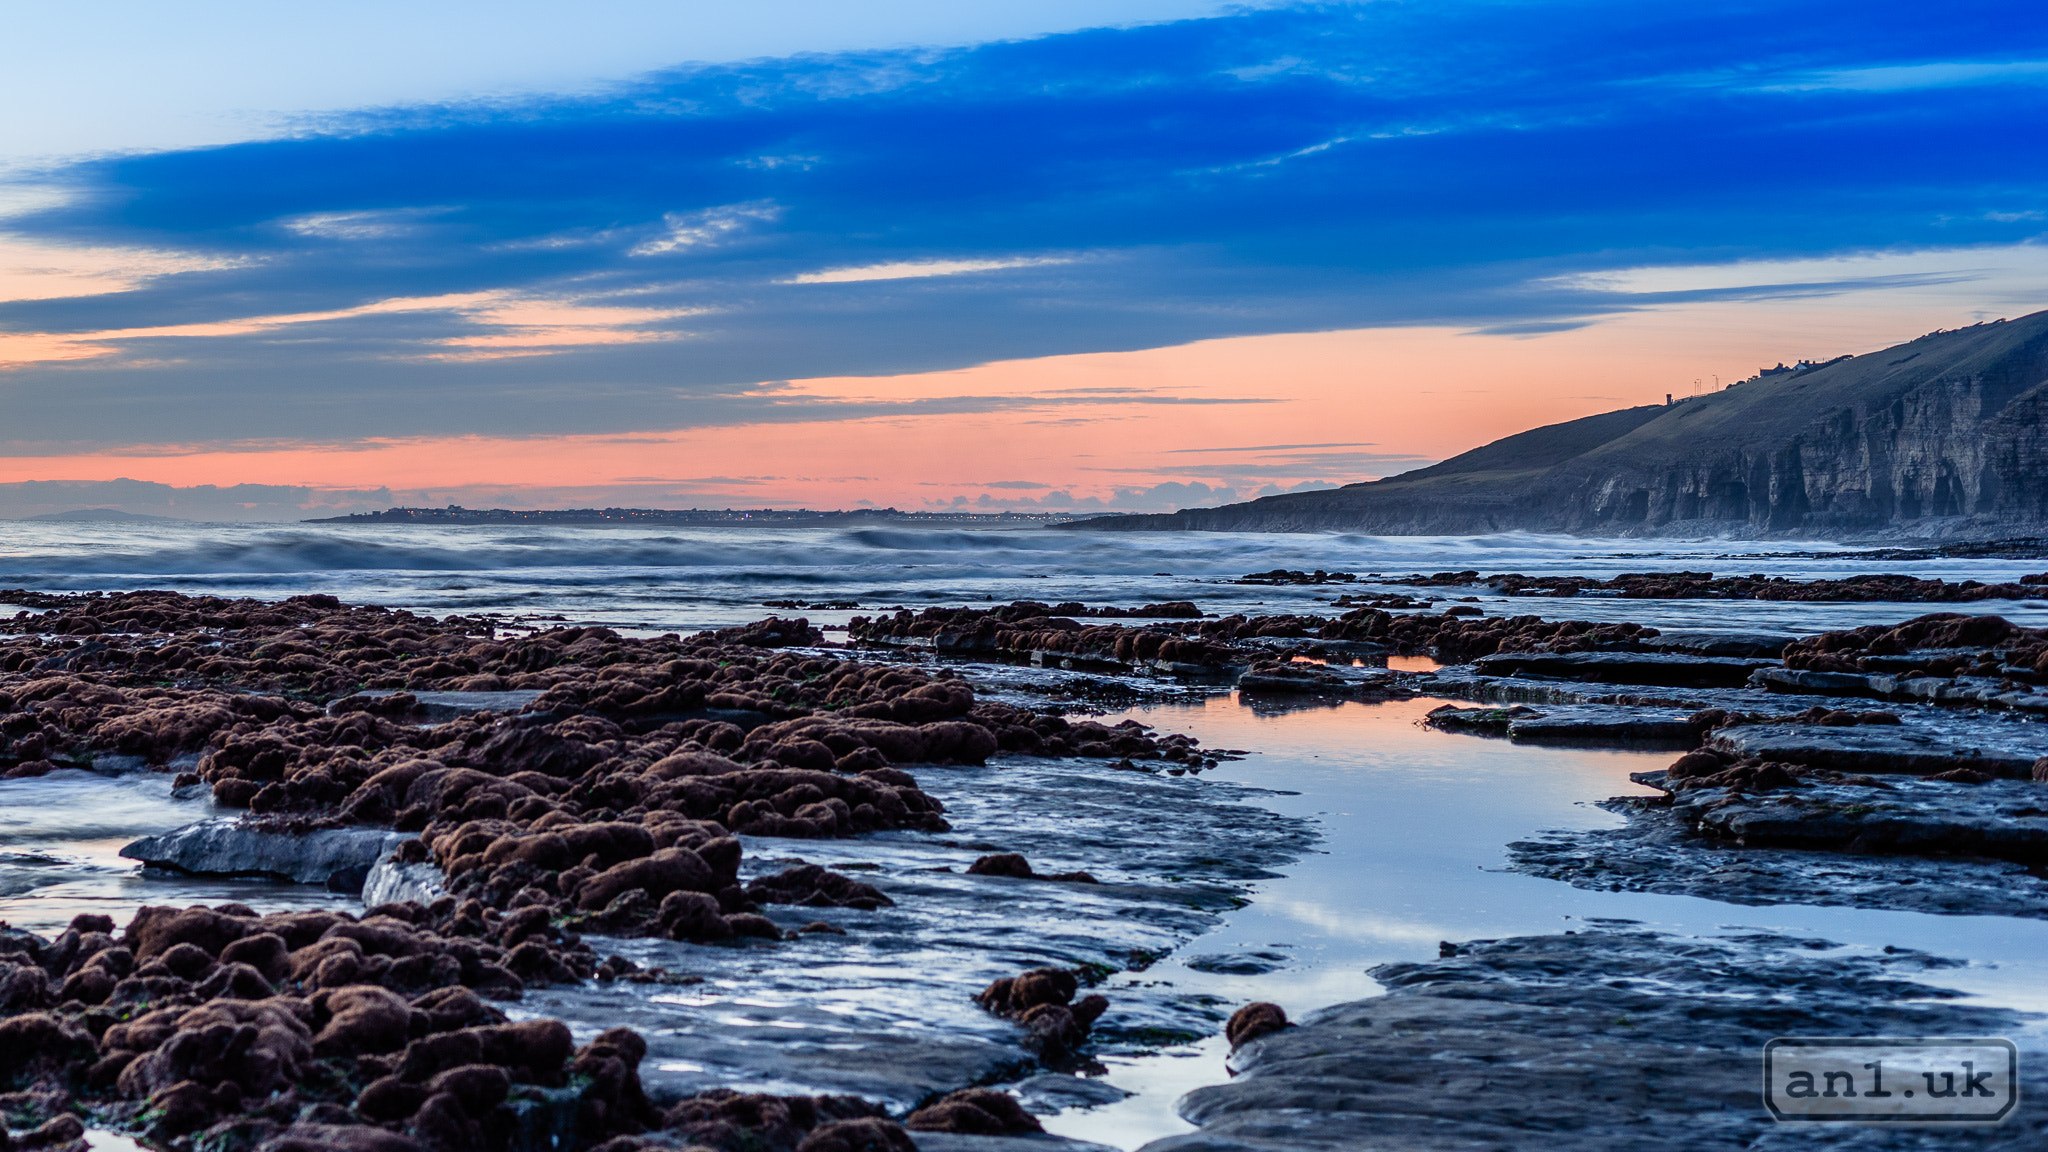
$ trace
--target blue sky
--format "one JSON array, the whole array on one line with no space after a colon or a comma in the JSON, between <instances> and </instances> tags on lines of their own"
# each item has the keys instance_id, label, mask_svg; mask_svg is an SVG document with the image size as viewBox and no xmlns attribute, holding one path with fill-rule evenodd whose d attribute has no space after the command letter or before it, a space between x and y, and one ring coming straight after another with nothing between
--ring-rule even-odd
<instances>
[{"instance_id":1,"label":"blue sky","mask_svg":"<svg viewBox=\"0 0 2048 1152\"><path fill-rule=\"evenodd\" d=\"M108 152L52 159L49 125L16 134L8 233L41 252L130 253L145 272L113 276L115 290L0 301L0 332L30 356L0 375L13 452L32 454L164 441L222 443L435 435L536 435L822 419L820 406L776 398L779 380L930 372L992 361L1168 346L1218 337L1422 325L1501 333L1552 332L1644 307L1720 299L1853 293L1968 276L1971 263L1792 284L1722 277L1619 292L1600 272L1878 253L2028 249L2048 225L2048 14L2027 4L1480 2L1376 2L1243 8L1163 4L1090 7L1121 26L1086 30L1080 6L992 5L974 21L935 7L892 6L864 32L789 4L752 19L645 24L660 7L604 6L546 51L564 8L514 5L503 22L523 30L458 52L452 28L482 19L480 6L450 5L401 52L355 31L322 57L316 28L300 25L297 52L321 58L294 87L289 53L230 83L174 82L152 146L78 111L76 137ZM1000 408L1000 396L922 397L919 412ZM229 113L237 91L273 102L270 113ZM884 397L828 418L912 410ZM350 88L348 60L384 60ZM147 52L133 29L114 54Z\"/></svg>"}]
</instances>

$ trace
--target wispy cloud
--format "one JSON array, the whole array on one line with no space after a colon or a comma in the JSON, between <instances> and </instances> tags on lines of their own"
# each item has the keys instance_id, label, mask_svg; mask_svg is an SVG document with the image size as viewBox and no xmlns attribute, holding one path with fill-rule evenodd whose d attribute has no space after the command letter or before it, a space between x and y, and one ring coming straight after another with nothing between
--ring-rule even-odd
<instances>
[{"instance_id":1,"label":"wispy cloud","mask_svg":"<svg viewBox=\"0 0 2048 1152\"><path fill-rule=\"evenodd\" d=\"M7 226L37 253L32 273L0 276L0 395L12 436L62 442L584 431L728 421L747 404L771 420L838 413L827 399L761 392L760 381L918 373L1067 353L1140 349L1229 336L1415 324L1530 336L1668 302L1909 291L1978 274L1987 261L1966 253L2026 245L2048 210L2048 151L2022 146L2048 117L2048 24L2002 0L1957 0L1931 19L1925 5L1851 0L1646 5L1628 0L1294 5L968 47L822 55L676 70L591 97L389 109L310 121L288 136L227 147L110 156L39 174ZM1940 248L1947 263L1910 269L1759 267Z\"/></svg>"},{"instance_id":2,"label":"wispy cloud","mask_svg":"<svg viewBox=\"0 0 2048 1152\"><path fill-rule=\"evenodd\" d=\"M971 273L1072 263L1072 258L1060 257L1030 258L902 261L805 273L776 282L783 284L835 284L959 275Z\"/></svg>"},{"instance_id":3,"label":"wispy cloud","mask_svg":"<svg viewBox=\"0 0 2048 1152\"><path fill-rule=\"evenodd\" d=\"M1965 85L2027 83L2048 83L2048 60L1990 62L1970 61L1944 61L1833 70L1786 78L1756 86L1762 91L1804 91L1823 90L1891 92Z\"/></svg>"},{"instance_id":4,"label":"wispy cloud","mask_svg":"<svg viewBox=\"0 0 2048 1152\"><path fill-rule=\"evenodd\" d=\"M165 341L181 342L233 336L275 335L291 329L315 330L341 322L409 314L441 314L459 322L456 328L418 340L414 358L480 358L533 354L576 347L676 339L680 333L649 326L701 313L703 309L628 307L570 299L523 296L506 290L427 297L401 297L330 311L253 316L198 323L70 334L42 332L0 333L0 367L118 357L135 346L147 345L161 352Z\"/></svg>"},{"instance_id":5,"label":"wispy cloud","mask_svg":"<svg viewBox=\"0 0 2048 1152\"><path fill-rule=\"evenodd\" d=\"M755 225L773 221L782 214L780 208L769 201L724 206L693 212L667 213L663 215L664 232L660 235L635 246L628 251L631 256L651 256L701 249L728 241Z\"/></svg>"}]
</instances>

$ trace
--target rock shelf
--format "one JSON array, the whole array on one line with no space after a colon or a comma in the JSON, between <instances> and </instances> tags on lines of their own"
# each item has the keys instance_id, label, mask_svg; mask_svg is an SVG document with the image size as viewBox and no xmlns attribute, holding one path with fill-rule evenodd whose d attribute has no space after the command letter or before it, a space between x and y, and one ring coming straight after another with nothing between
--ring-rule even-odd
<instances>
[{"instance_id":1,"label":"rock shelf","mask_svg":"<svg viewBox=\"0 0 2048 1152\"><path fill-rule=\"evenodd\" d=\"M1612 799L1600 805L1627 818L1625 827L1590 831L1549 831L1506 846L1510 870L1597 890L1636 891L1700 897L1738 905L1794 904L1855 907L1946 915L2048 918L2048 880L2038 867L1979 857L1883 855L1741 845L1701 835L1682 812L1648 797Z\"/></svg>"},{"instance_id":2,"label":"rock shelf","mask_svg":"<svg viewBox=\"0 0 2048 1152\"><path fill-rule=\"evenodd\" d=\"M1626 599L1722 599L1791 602L1960 602L2038 599L2048 594L2048 574L2024 576L2018 582L1988 584L1971 580L1951 584L1939 579L1925 580L1902 574L1860 575L1833 579L1797 580L1759 575L1719 576L1705 572L1660 572L1623 574L1610 578L1578 576L1535 576L1511 573L1482 576L1475 570L1380 580L1384 584L1423 587L1483 587L1497 595L1568 597L1605 594Z\"/></svg>"},{"instance_id":3,"label":"rock shelf","mask_svg":"<svg viewBox=\"0 0 2048 1152\"><path fill-rule=\"evenodd\" d=\"M1443 945L1440 960L1375 968L1386 995L1336 1006L1243 1046L1233 1059L1236 1079L1189 1094L1181 1111L1202 1130L1146 1144L1145 1152L1276 1152L1369 1145L1429 1152L1472 1149L1529 1150L1749 1149L1782 1146L1877 1149L1923 1149L1928 1134L1911 1126L1810 1125L1788 1134L1758 1105L1761 1047L1773 1037L1831 1035L2008 1035L2038 1022L2020 1013L1953 1003L1958 995L1927 981L1958 962L1911 951L1853 952L1829 943L1761 934L1701 939L1665 936L1606 921L1589 931ZM2000 1126L1940 1133L1940 1147L2025 1150L2048 1142L2048 1114L2022 1109ZM2020 1059L2023 1100L2048 1088L2048 1075L2032 1052Z\"/></svg>"}]
</instances>

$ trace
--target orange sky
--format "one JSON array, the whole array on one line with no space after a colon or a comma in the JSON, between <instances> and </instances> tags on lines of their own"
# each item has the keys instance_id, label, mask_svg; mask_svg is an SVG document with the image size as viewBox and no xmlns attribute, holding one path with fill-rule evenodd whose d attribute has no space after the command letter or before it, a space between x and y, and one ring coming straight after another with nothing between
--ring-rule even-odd
<instances>
[{"instance_id":1,"label":"orange sky","mask_svg":"<svg viewBox=\"0 0 2048 1152\"><path fill-rule=\"evenodd\" d=\"M987 506L1030 506L1050 493L1122 507L1209 503L1308 482L1343 483L1397 472L1530 427L1663 398L1747 376L1766 363L1870 350L1985 317L1981 303L2012 295L2010 315L2024 312L2026 292L2001 285L1853 294L1803 299L1666 306L1615 316L1575 330L1532 336L1477 335L1441 328L1384 329L1224 339L1150 351L1064 356L897 377L813 379L763 391L763 405L862 399L1025 398L995 413L946 413L553 438L443 438L360 443L144 449L131 454L0 458L0 481L140 479L175 485L259 483L334 489L388 488L403 502L550 505L621 503L661 506L935 507L963 499ZM1224 493L1142 493L1161 483L1203 483ZM1666 280L1713 272L1642 273L1638 290L1658 291Z\"/></svg>"}]
</instances>

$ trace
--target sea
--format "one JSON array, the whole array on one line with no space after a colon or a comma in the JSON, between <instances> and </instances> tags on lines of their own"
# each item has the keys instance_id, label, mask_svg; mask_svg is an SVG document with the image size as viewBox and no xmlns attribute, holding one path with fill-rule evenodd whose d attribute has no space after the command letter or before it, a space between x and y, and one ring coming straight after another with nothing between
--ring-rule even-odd
<instances>
[{"instance_id":1,"label":"sea","mask_svg":"<svg viewBox=\"0 0 2048 1152\"><path fill-rule=\"evenodd\" d=\"M1091 708L1244 753L1196 777L1138 775L1090 762L998 758L985 768L917 768L920 784L947 804L954 831L831 843L749 840L749 866L767 870L800 859L851 870L895 896L898 908L847 916L847 933L754 950L619 941L622 953L704 977L685 989L561 989L534 992L514 1012L562 1016L581 1034L627 1020L650 1035L649 1086L674 1093L721 1085L771 1091L859 1091L903 1108L1014 1048L1014 1035L966 999L986 980L1038 961L1115 966L1098 1064L1078 1076L1016 1073L1007 1078L1053 1132L1125 1150L1192 1128L1174 1109L1184 1092L1229 1076L1219 1022L1236 1005L1268 999L1296 1018L1379 992L1372 966L1436 957L1439 944L1623 921L1683 935L1773 931L1847 953L1914 947L1964 961L1941 979L1980 1002L2048 1012L2048 922L2001 917L1943 916L1794 904L1748 907L1689 897L1586 889L1506 871L1504 846L1546 830L1618 827L1600 800L1645 792L1628 774L1666 766L1671 751L1529 746L1443 733L1419 723L1437 699L1273 709L1224 689L1160 685ZM839 640L852 615L1027 599L1129 607L1185 599L1212 613L1332 612L1331 601L1410 574L1453 571L1597 576L1675 570L1809 579L1884 572L1997 583L2048 568L2042 560L1889 559L1830 542L1568 538L1517 533L1459 537L1378 537L1355 534L1130 534L1036 527L797 529L0 522L0 612L8 591L171 590L273 599L313 592L427 614L495 614L509 623L603 625L634 636L693 631L801 614ZM125 917L141 904L243 901L259 907L351 906L349 896L265 882L147 874L118 852L129 840L220 814L154 775L68 771L0 784L0 919L52 931L83 909ZM2048 627L2048 599L1947 605L1475 597L1485 613L1637 622L1659 628L1798 633L1904 620L1935 609L1998 614L2027 627ZM1043 870L1084 867L1106 880L1098 892L992 889L960 874L978 852L1021 849ZM1040 700L1058 670L988 669L989 692ZM1264 585L1236 581L1272 569L1355 573L1360 584ZM1440 601L1473 591L1383 586Z\"/></svg>"}]
</instances>

